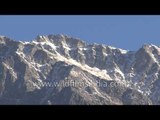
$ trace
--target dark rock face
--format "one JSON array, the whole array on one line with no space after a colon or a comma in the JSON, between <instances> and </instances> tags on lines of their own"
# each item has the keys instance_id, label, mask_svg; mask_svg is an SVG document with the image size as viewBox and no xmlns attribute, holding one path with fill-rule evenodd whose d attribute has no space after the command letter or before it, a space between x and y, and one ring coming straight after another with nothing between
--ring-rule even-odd
<instances>
[{"instance_id":1,"label":"dark rock face","mask_svg":"<svg viewBox=\"0 0 160 120\"><path fill-rule=\"evenodd\" d=\"M22 42L14 41L6 37L0 37L0 104L33 104L39 104L68 105L72 104L85 105L94 105L98 104L101 105L105 104L110 105L119 105L124 104L131 105L141 105L160 104L160 83L160 48L154 45L145 45L136 52L131 51L127 51L109 46L95 44L89 45L80 39L74 38L64 35L50 35L46 36L38 36L33 42Z\"/></svg>"}]
</instances>

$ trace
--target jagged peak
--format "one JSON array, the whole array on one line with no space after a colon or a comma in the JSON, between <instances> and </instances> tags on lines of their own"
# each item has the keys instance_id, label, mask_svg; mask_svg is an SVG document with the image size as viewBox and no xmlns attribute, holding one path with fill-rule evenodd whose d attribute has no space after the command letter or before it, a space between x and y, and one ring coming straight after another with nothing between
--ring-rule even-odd
<instances>
[{"instance_id":1,"label":"jagged peak","mask_svg":"<svg viewBox=\"0 0 160 120\"><path fill-rule=\"evenodd\" d=\"M151 43L150 44L146 44L146 43L142 45L142 48L149 48L154 47L155 48L159 48L160 46L155 45Z\"/></svg>"},{"instance_id":2,"label":"jagged peak","mask_svg":"<svg viewBox=\"0 0 160 120\"><path fill-rule=\"evenodd\" d=\"M68 38L73 38L69 36L64 34L50 34L48 35L39 35L36 37L36 41L38 39L42 39L47 38L51 40L54 39L58 40L62 40ZM74 39L76 39L75 37Z\"/></svg>"},{"instance_id":3,"label":"jagged peak","mask_svg":"<svg viewBox=\"0 0 160 120\"><path fill-rule=\"evenodd\" d=\"M78 38L74 38L67 35L61 34L52 34L48 35L38 35L34 41L37 42L49 42L57 46L60 46L65 44L70 47L82 47L86 46L86 42Z\"/></svg>"},{"instance_id":4,"label":"jagged peak","mask_svg":"<svg viewBox=\"0 0 160 120\"><path fill-rule=\"evenodd\" d=\"M0 35L0 41L9 40L11 40L11 38L4 36Z\"/></svg>"},{"instance_id":5,"label":"jagged peak","mask_svg":"<svg viewBox=\"0 0 160 120\"><path fill-rule=\"evenodd\" d=\"M95 48L93 47L107 48L111 50L117 50L124 54L130 51L128 50L126 50L119 48L104 44L100 44L94 43L89 44L79 38L68 36L70 35L62 34L50 34L48 35L37 35L37 37L31 42L35 41L33 42L49 42L54 44L57 43L57 44L62 42L66 44L70 47L91 47ZM159 46L152 44L145 44L147 43L143 44L141 48L140 49L150 50L149 51L152 49L158 49L156 50L160 51L160 46ZM13 41L17 42L17 41L5 36L1 35L0 36L0 43L7 43L4 41L8 40L6 41ZM20 41L18 42L24 43L24 41ZM80 43L80 46L77 44ZM29 43L28 41L27 43Z\"/></svg>"},{"instance_id":6,"label":"jagged peak","mask_svg":"<svg viewBox=\"0 0 160 120\"><path fill-rule=\"evenodd\" d=\"M0 38L0 44L4 44L13 43L19 43L19 41L17 41L8 37L4 36L1 35Z\"/></svg>"},{"instance_id":7,"label":"jagged peak","mask_svg":"<svg viewBox=\"0 0 160 120\"><path fill-rule=\"evenodd\" d=\"M140 49L140 50L143 49L144 51L151 52L155 50L160 52L160 47L156 45L152 44L144 44Z\"/></svg>"},{"instance_id":8,"label":"jagged peak","mask_svg":"<svg viewBox=\"0 0 160 120\"><path fill-rule=\"evenodd\" d=\"M105 49L107 48L111 50L111 51L113 50L117 50L121 52L122 54L126 54L129 50L126 50L118 48L103 44L99 44L95 43L89 44L79 38L71 37L67 35L63 34L51 34L47 35L39 35L37 36L35 41L38 42L49 42L57 46L61 46L66 45L69 47L74 48L81 47L79 48L83 47L87 48L85 47L94 48L92 49L97 48Z\"/></svg>"},{"instance_id":9,"label":"jagged peak","mask_svg":"<svg viewBox=\"0 0 160 120\"><path fill-rule=\"evenodd\" d=\"M6 36L0 35L0 38L6 38Z\"/></svg>"}]
</instances>

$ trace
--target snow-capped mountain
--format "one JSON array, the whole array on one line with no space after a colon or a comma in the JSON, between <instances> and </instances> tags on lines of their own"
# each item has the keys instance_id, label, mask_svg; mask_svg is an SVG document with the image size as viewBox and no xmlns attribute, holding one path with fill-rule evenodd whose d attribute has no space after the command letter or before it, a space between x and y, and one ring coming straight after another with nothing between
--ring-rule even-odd
<instances>
[{"instance_id":1,"label":"snow-capped mountain","mask_svg":"<svg viewBox=\"0 0 160 120\"><path fill-rule=\"evenodd\" d=\"M15 41L3 36L0 37L0 104L59 104L57 105L66 104L68 105L73 104L79 105L84 104L91 104L93 105L98 104L115 105L132 104L145 105L160 104L159 95L160 97L160 47L151 44L149 45L144 45L137 51L129 51L105 45L95 44L89 44L77 38L73 38L66 35L50 35L46 36L39 36L34 40L30 42Z\"/></svg>"}]
</instances>

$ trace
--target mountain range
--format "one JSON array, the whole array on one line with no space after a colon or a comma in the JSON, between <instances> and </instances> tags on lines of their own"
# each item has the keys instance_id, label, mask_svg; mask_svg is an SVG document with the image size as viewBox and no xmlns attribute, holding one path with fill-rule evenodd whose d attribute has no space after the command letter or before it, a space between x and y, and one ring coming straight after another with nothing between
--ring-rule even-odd
<instances>
[{"instance_id":1,"label":"mountain range","mask_svg":"<svg viewBox=\"0 0 160 120\"><path fill-rule=\"evenodd\" d=\"M20 41L16 41L4 36L0 36L0 104L3 105L9 104L18 105L160 105L160 47L152 44L146 44L136 51L125 50L107 45L97 44L89 44L79 38L75 38L65 35L57 34L55 35L48 35L38 36L32 41L28 42Z\"/></svg>"}]
</instances>

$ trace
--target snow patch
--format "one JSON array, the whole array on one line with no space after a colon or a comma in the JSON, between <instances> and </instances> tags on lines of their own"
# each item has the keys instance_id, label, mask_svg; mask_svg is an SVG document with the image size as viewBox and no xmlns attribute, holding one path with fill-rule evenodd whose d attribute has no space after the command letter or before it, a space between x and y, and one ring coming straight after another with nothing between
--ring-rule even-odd
<instances>
[{"instance_id":1,"label":"snow patch","mask_svg":"<svg viewBox=\"0 0 160 120\"><path fill-rule=\"evenodd\" d=\"M10 71L15 79L17 79L17 73L14 72L13 68L8 65L7 64L3 62L2 64L9 70L10 70Z\"/></svg>"},{"instance_id":2,"label":"snow patch","mask_svg":"<svg viewBox=\"0 0 160 120\"><path fill-rule=\"evenodd\" d=\"M119 48L119 50L120 50L122 54L126 54L128 51L129 50L124 50Z\"/></svg>"},{"instance_id":3,"label":"snow patch","mask_svg":"<svg viewBox=\"0 0 160 120\"><path fill-rule=\"evenodd\" d=\"M113 50L117 49L117 48L110 46L106 46L109 48Z\"/></svg>"},{"instance_id":4,"label":"snow patch","mask_svg":"<svg viewBox=\"0 0 160 120\"><path fill-rule=\"evenodd\" d=\"M108 74L107 75L105 70L103 70L103 71L95 67L93 68L85 64L83 64L83 65L78 62L75 60L71 58L68 58L68 59L61 55L57 52L56 51L57 54L56 55L44 49L45 51L56 59L60 61L63 61L71 65L74 65L81 68L83 70L89 72L89 73L102 79L111 80L110 76Z\"/></svg>"}]
</instances>

